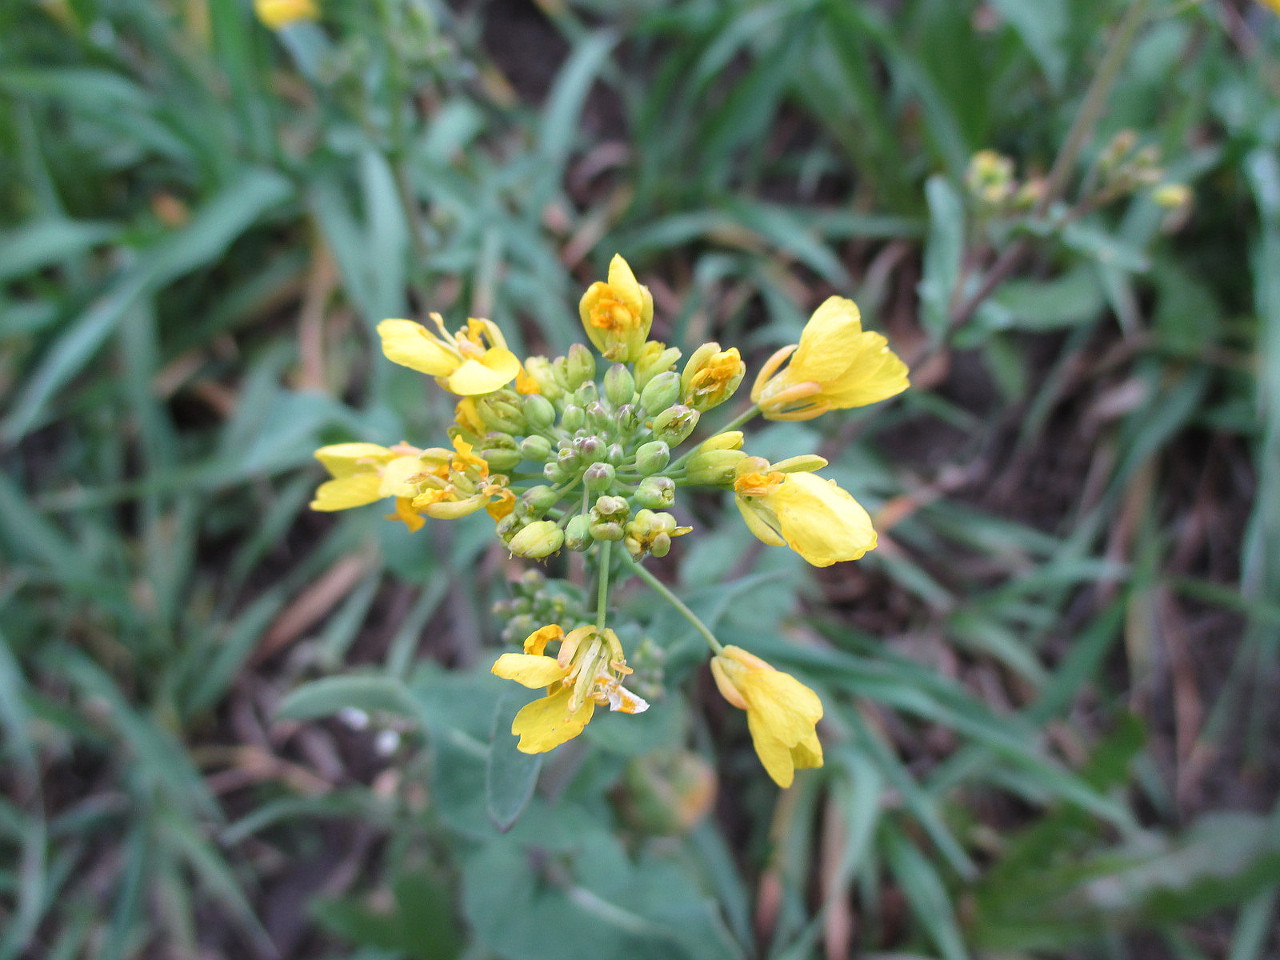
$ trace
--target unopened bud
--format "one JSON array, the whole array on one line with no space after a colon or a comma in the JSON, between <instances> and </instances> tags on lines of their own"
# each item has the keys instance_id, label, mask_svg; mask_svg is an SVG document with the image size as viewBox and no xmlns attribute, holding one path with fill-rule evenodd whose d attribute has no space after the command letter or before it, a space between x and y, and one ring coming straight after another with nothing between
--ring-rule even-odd
<instances>
[{"instance_id":1,"label":"unopened bud","mask_svg":"<svg viewBox=\"0 0 1280 960\"><path fill-rule=\"evenodd\" d=\"M584 483L588 490L597 491L610 489L615 479L616 472L614 467L607 463L599 462L594 463L585 470L583 476Z\"/></svg>"},{"instance_id":2,"label":"unopened bud","mask_svg":"<svg viewBox=\"0 0 1280 960\"><path fill-rule=\"evenodd\" d=\"M640 406L648 416L653 416L659 412L671 406L680 397L680 376L673 371L667 371L657 375L646 385L640 396Z\"/></svg>"},{"instance_id":3,"label":"unopened bud","mask_svg":"<svg viewBox=\"0 0 1280 960\"><path fill-rule=\"evenodd\" d=\"M512 554L530 559L543 559L557 552L564 543L565 535L556 522L543 520L528 524L513 537L508 545Z\"/></svg>"},{"instance_id":4,"label":"unopened bud","mask_svg":"<svg viewBox=\"0 0 1280 960\"><path fill-rule=\"evenodd\" d=\"M543 476L549 483L556 484L562 484L568 478L569 474L556 460L550 460L544 464L543 471Z\"/></svg>"},{"instance_id":5,"label":"unopened bud","mask_svg":"<svg viewBox=\"0 0 1280 960\"><path fill-rule=\"evenodd\" d=\"M615 466L621 465L625 458L625 450L621 444L615 442L609 445L606 452L606 461Z\"/></svg>"},{"instance_id":6,"label":"unopened bud","mask_svg":"<svg viewBox=\"0 0 1280 960\"><path fill-rule=\"evenodd\" d=\"M714 449L710 450L699 450L692 455L686 465L686 473L685 478L688 483L700 485L727 485L735 479L735 467L748 456L740 450L730 449Z\"/></svg>"},{"instance_id":7,"label":"unopened bud","mask_svg":"<svg viewBox=\"0 0 1280 960\"><path fill-rule=\"evenodd\" d=\"M574 404L566 406L561 416L561 427L565 430L571 433L581 429L585 424L585 413L581 407Z\"/></svg>"},{"instance_id":8,"label":"unopened bud","mask_svg":"<svg viewBox=\"0 0 1280 960\"><path fill-rule=\"evenodd\" d=\"M666 409L653 418L651 427L654 437L663 441L674 447L684 441L696 427L700 416L698 411L678 403Z\"/></svg>"},{"instance_id":9,"label":"unopened bud","mask_svg":"<svg viewBox=\"0 0 1280 960\"><path fill-rule=\"evenodd\" d=\"M585 413L588 427L598 432L605 433L611 432L614 424L614 417L604 405L599 400L590 402L585 408Z\"/></svg>"},{"instance_id":10,"label":"unopened bud","mask_svg":"<svg viewBox=\"0 0 1280 960\"><path fill-rule=\"evenodd\" d=\"M510 390L499 390L476 399L476 412L480 420L488 430L511 434L520 434L526 432L526 423L523 413L523 406L521 398Z\"/></svg>"},{"instance_id":11,"label":"unopened bud","mask_svg":"<svg viewBox=\"0 0 1280 960\"><path fill-rule=\"evenodd\" d=\"M670 449L667 443L660 441L651 441L642 445L637 449L635 457L637 471L644 475L654 474L666 467L670 459Z\"/></svg>"},{"instance_id":12,"label":"unopened bud","mask_svg":"<svg viewBox=\"0 0 1280 960\"><path fill-rule=\"evenodd\" d=\"M624 404L615 412L615 422L617 429L625 435L629 436L638 431L642 424L642 420L639 409L633 404Z\"/></svg>"},{"instance_id":13,"label":"unopened bud","mask_svg":"<svg viewBox=\"0 0 1280 960\"><path fill-rule=\"evenodd\" d=\"M531 513L540 515L555 505L561 497L551 486L541 484L530 488L521 495L521 500Z\"/></svg>"},{"instance_id":14,"label":"unopened bud","mask_svg":"<svg viewBox=\"0 0 1280 960\"><path fill-rule=\"evenodd\" d=\"M769 466L769 472L792 473L802 473L815 472L827 466L829 462L824 458L815 454L792 456Z\"/></svg>"},{"instance_id":15,"label":"unopened bud","mask_svg":"<svg viewBox=\"0 0 1280 960\"><path fill-rule=\"evenodd\" d=\"M675 499L676 486L674 481L667 477L651 477L642 480L634 496L636 502L643 507L656 510L671 506Z\"/></svg>"},{"instance_id":16,"label":"unopened bud","mask_svg":"<svg viewBox=\"0 0 1280 960\"><path fill-rule=\"evenodd\" d=\"M589 531L594 540L609 541L618 541L623 539L624 533L622 525L614 520L604 522L594 522L589 524Z\"/></svg>"},{"instance_id":17,"label":"unopened bud","mask_svg":"<svg viewBox=\"0 0 1280 960\"><path fill-rule=\"evenodd\" d=\"M586 549L594 540L590 533L590 521L586 515L577 515L570 519L565 530L564 546L571 550L580 552Z\"/></svg>"},{"instance_id":18,"label":"unopened bud","mask_svg":"<svg viewBox=\"0 0 1280 960\"><path fill-rule=\"evenodd\" d=\"M721 351L718 343L713 342L702 345L692 354L681 376L682 402L701 412L709 410L731 398L743 379L746 368L736 347Z\"/></svg>"},{"instance_id":19,"label":"unopened bud","mask_svg":"<svg viewBox=\"0 0 1280 960\"><path fill-rule=\"evenodd\" d=\"M630 509L626 499L616 496L599 496L591 509L592 519L596 521L624 521L629 517Z\"/></svg>"},{"instance_id":20,"label":"unopened bud","mask_svg":"<svg viewBox=\"0 0 1280 960\"><path fill-rule=\"evenodd\" d=\"M568 386L570 390L576 390L586 382L594 380L596 373L596 360L590 350L581 344L572 344L566 358L565 373Z\"/></svg>"},{"instance_id":21,"label":"unopened bud","mask_svg":"<svg viewBox=\"0 0 1280 960\"><path fill-rule=\"evenodd\" d=\"M642 390L658 374L672 370L681 356L681 352L678 348L668 347L658 341L648 341L644 346L640 356L635 362L635 374L636 388Z\"/></svg>"},{"instance_id":22,"label":"unopened bud","mask_svg":"<svg viewBox=\"0 0 1280 960\"><path fill-rule=\"evenodd\" d=\"M635 379L624 364L613 364L604 376L604 395L615 407L632 402L635 391Z\"/></svg>"},{"instance_id":23,"label":"unopened bud","mask_svg":"<svg viewBox=\"0 0 1280 960\"><path fill-rule=\"evenodd\" d=\"M539 462L545 462L551 454L551 442L543 435L533 435L524 438L520 443L520 451L524 459Z\"/></svg>"},{"instance_id":24,"label":"unopened bud","mask_svg":"<svg viewBox=\"0 0 1280 960\"><path fill-rule=\"evenodd\" d=\"M606 444L599 438L594 436L574 438L572 442L572 448L577 454L582 463L587 464L595 463L604 459L607 448Z\"/></svg>"},{"instance_id":25,"label":"unopened bud","mask_svg":"<svg viewBox=\"0 0 1280 960\"><path fill-rule=\"evenodd\" d=\"M554 365L548 358L541 356L533 356L526 359L523 364L526 375L532 379L538 386L541 397L549 401L554 401L564 393L564 387L557 377ZM526 400L538 395L529 395Z\"/></svg>"},{"instance_id":26,"label":"unopened bud","mask_svg":"<svg viewBox=\"0 0 1280 960\"><path fill-rule=\"evenodd\" d=\"M554 406L546 396L534 394L523 398L522 404L526 423L530 429L541 431L550 428L555 422L556 411Z\"/></svg>"}]
</instances>

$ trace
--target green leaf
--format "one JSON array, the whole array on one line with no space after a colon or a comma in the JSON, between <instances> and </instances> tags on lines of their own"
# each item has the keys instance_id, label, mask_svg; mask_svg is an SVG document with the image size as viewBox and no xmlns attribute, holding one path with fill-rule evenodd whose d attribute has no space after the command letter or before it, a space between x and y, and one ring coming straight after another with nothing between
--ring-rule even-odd
<instances>
[{"instance_id":1,"label":"green leaf","mask_svg":"<svg viewBox=\"0 0 1280 960\"><path fill-rule=\"evenodd\" d=\"M543 759L542 754L530 755L517 750L518 739L510 733L511 715L529 700L523 689L512 684L495 703L493 736L490 743L485 772L485 799L488 815L496 827L504 833L511 828L524 810L533 794Z\"/></svg>"},{"instance_id":2,"label":"green leaf","mask_svg":"<svg viewBox=\"0 0 1280 960\"><path fill-rule=\"evenodd\" d=\"M372 713L380 711L409 717L416 716L416 706L408 688L398 679L383 675L349 675L322 678L295 689L283 701L275 713L279 719L308 720L331 715L345 708L352 708Z\"/></svg>"},{"instance_id":3,"label":"green leaf","mask_svg":"<svg viewBox=\"0 0 1280 960\"><path fill-rule=\"evenodd\" d=\"M950 324L951 300L956 291L964 248L965 218L963 204L958 194L947 179L941 176L932 176L925 185L930 217L930 225L925 249L923 273L919 288L922 307L922 322L936 343L945 340Z\"/></svg>"}]
</instances>

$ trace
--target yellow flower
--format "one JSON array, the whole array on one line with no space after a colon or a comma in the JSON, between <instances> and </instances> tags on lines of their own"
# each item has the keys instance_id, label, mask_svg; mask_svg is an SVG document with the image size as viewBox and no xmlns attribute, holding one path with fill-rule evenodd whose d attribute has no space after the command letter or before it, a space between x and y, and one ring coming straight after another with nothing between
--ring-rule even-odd
<instances>
[{"instance_id":1,"label":"yellow flower","mask_svg":"<svg viewBox=\"0 0 1280 960\"><path fill-rule=\"evenodd\" d=\"M711 661L712 674L721 693L731 704L747 712L748 727L758 756L770 777L784 789L792 784L795 769L816 768L823 765L822 747L816 732L816 724L823 714L822 703L813 691L788 674L779 671L763 660L738 647L725 646Z\"/></svg>"},{"instance_id":2,"label":"yellow flower","mask_svg":"<svg viewBox=\"0 0 1280 960\"><path fill-rule=\"evenodd\" d=\"M519 360L506 346L506 342L497 326L489 320L472 318L455 334L448 334L439 313L430 315L439 332L434 334L419 323L403 319L387 319L378 324L384 354L392 361L436 378L442 387L459 396L477 396L498 390L517 377L521 368Z\"/></svg>"},{"instance_id":3,"label":"yellow flower","mask_svg":"<svg viewBox=\"0 0 1280 960\"><path fill-rule=\"evenodd\" d=\"M841 561L856 560L877 545L877 537L866 510L847 492L829 480L825 480L808 471L787 472L789 467L826 465L820 458L793 458L795 462L783 462L761 472L750 472L751 461L743 461L734 483L735 501L752 533L766 544L790 547L812 565L823 567Z\"/></svg>"},{"instance_id":4,"label":"yellow flower","mask_svg":"<svg viewBox=\"0 0 1280 960\"><path fill-rule=\"evenodd\" d=\"M255 12L260 21L270 29L277 30L299 20L315 20L319 18L319 11L314 0L255 0L254 5Z\"/></svg>"},{"instance_id":5,"label":"yellow flower","mask_svg":"<svg viewBox=\"0 0 1280 960\"><path fill-rule=\"evenodd\" d=\"M626 261L616 253L610 264L607 282L594 282L582 297L579 306L581 320L588 337L606 359L619 362L630 362L640 358L653 321L653 303L649 290L638 282Z\"/></svg>"},{"instance_id":6,"label":"yellow flower","mask_svg":"<svg viewBox=\"0 0 1280 960\"><path fill-rule=\"evenodd\" d=\"M1280 0L1261 0L1262 3L1276 13L1280 15Z\"/></svg>"},{"instance_id":7,"label":"yellow flower","mask_svg":"<svg viewBox=\"0 0 1280 960\"><path fill-rule=\"evenodd\" d=\"M683 403L701 412L705 412L730 399L738 387L745 373L745 366L736 347L721 351L718 342L702 344L692 355L687 362L681 377Z\"/></svg>"},{"instance_id":8,"label":"yellow flower","mask_svg":"<svg viewBox=\"0 0 1280 960\"><path fill-rule=\"evenodd\" d=\"M423 452L424 469L410 479L418 485L410 506L414 509L436 519L454 519L469 515L483 508L496 520L510 513L515 503L514 494L507 488L508 478L501 475L490 476L488 462L473 453L473 445L460 435L452 437L453 451L433 447Z\"/></svg>"},{"instance_id":9,"label":"yellow flower","mask_svg":"<svg viewBox=\"0 0 1280 960\"><path fill-rule=\"evenodd\" d=\"M403 443L390 448L370 443L344 443L320 448L315 454L333 479L320 485L310 506L312 510L328 512L366 505L388 497L396 497L396 511L394 518L403 521L412 531L420 528L424 521L410 509L410 503L419 491L410 479L424 470L423 451Z\"/></svg>"},{"instance_id":10,"label":"yellow flower","mask_svg":"<svg viewBox=\"0 0 1280 960\"><path fill-rule=\"evenodd\" d=\"M889 348L883 335L862 329L859 310L852 300L832 296L817 308L803 330L798 344L782 348L768 360L755 381L751 396L769 420L807 420L833 409L844 409L870 404L896 395L908 387L908 368Z\"/></svg>"},{"instance_id":11,"label":"yellow flower","mask_svg":"<svg viewBox=\"0 0 1280 960\"><path fill-rule=\"evenodd\" d=\"M526 705L515 715L511 732L521 738L516 748L530 754L546 752L577 736L591 719L597 704L606 704L613 710L628 713L641 713L648 709L648 703L621 686L622 677L632 672L626 665L621 645L613 631L589 626L579 627L566 635L560 625L552 624L535 631L524 642L524 653L501 655L491 669L496 676L513 680L532 689L547 687L547 695ZM543 653L549 642L560 642L556 658Z\"/></svg>"}]
</instances>

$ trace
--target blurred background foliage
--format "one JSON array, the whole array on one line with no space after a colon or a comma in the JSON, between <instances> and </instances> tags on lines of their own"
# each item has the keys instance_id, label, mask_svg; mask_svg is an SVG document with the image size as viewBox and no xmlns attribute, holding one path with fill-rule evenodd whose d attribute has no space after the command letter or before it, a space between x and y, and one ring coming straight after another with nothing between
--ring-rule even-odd
<instances>
[{"instance_id":1,"label":"blurred background foliage","mask_svg":"<svg viewBox=\"0 0 1280 960\"><path fill-rule=\"evenodd\" d=\"M445 958L977 956L1259 958L1280 952L1275 917L1280 858L1276 695L1280 588L1280 21L1263 5L1225 0L651 0L321 1L323 18L271 33L241 0L18 0L0 6L0 633L0 958ZM505 726L517 705L485 671L503 630L490 605L521 596L520 575L475 518L408 536L365 510L337 521L308 513L316 445L346 439L432 443L452 414L445 397L379 357L371 327L384 316L489 315L524 349L557 353L579 337L574 300L619 250L658 302L656 335L688 350L707 338L738 345L758 363L830 292L850 294L914 367L914 387L898 402L849 418L770 427L755 453L822 449L839 480L878 513L882 547L865 560L815 573L787 551L762 551L710 496L692 510L697 528L658 569L720 633L803 677L823 694L828 765L779 794L757 768L740 718L711 695L690 628L636 592L622 600L665 701L644 717L601 721L539 768L513 752ZM976 188L970 158L988 148L1008 156L1019 202ZM1131 131L1135 182L1113 190L1121 131Z\"/></svg>"}]
</instances>

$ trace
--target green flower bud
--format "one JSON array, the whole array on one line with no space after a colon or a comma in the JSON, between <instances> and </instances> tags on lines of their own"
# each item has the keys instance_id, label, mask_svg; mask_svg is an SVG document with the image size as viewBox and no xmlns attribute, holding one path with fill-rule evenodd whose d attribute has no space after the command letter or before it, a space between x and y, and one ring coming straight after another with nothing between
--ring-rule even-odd
<instances>
[{"instance_id":1,"label":"green flower bud","mask_svg":"<svg viewBox=\"0 0 1280 960\"><path fill-rule=\"evenodd\" d=\"M650 475L656 473L666 467L670 460L670 448L665 442L654 440L641 445L636 452L635 459L637 471L644 475Z\"/></svg>"},{"instance_id":2,"label":"green flower bud","mask_svg":"<svg viewBox=\"0 0 1280 960\"><path fill-rule=\"evenodd\" d=\"M735 478L735 467L748 456L741 450L725 449L700 450L692 455L686 465L686 481L691 484L704 485L726 485L732 483Z\"/></svg>"},{"instance_id":3,"label":"green flower bud","mask_svg":"<svg viewBox=\"0 0 1280 960\"><path fill-rule=\"evenodd\" d=\"M625 450L621 444L615 442L609 445L606 452L606 461L616 467L622 464L625 459Z\"/></svg>"},{"instance_id":4,"label":"green flower bud","mask_svg":"<svg viewBox=\"0 0 1280 960\"><path fill-rule=\"evenodd\" d=\"M650 341L645 344L640 356L635 362L635 374L636 388L641 391L658 374L672 370L681 356L681 352L678 348L668 347L658 341Z\"/></svg>"},{"instance_id":5,"label":"green flower bud","mask_svg":"<svg viewBox=\"0 0 1280 960\"><path fill-rule=\"evenodd\" d=\"M521 442L519 449L524 459L539 462L544 462L549 458L551 451L551 442L543 435L533 435L524 438Z\"/></svg>"},{"instance_id":6,"label":"green flower bud","mask_svg":"<svg viewBox=\"0 0 1280 960\"><path fill-rule=\"evenodd\" d=\"M566 406L561 416L561 427L565 430L571 433L581 429L585 424L586 419L584 410L581 407L574 404Z\"/></svg>"},{"instance_id":7,"label":"green flower bud","mask_svg":"<svg viewBox=\"0 0 1280 960\"><path fill-rule=\"evenodd\" d=\"M543 469L544 478L550 483L558 485L567 480L569 475L557 461L552 460L545 463Z\"/></svg>"},{"instance_id":8,"label":"green flower bud","mask_svg":"<svg viewBox=\"0 0 1280 960\"><path fill-rule=\"evenodd\" d=\"M671 545L670 535L664 532L655 535L649 545L649 551L651 555L657 558L663 558L669 553Z\"/></svg>"},{"instance_id":9,"label":"green flower bud","mask_svg":"<svg viewBox=\"0 0 1280 960\"><path fill-rule=\"evenodd\" d=\"M586 549L594 540L590 533L590 521L586 515L578 515L571 518L566 526L564 546L571 550L580 552Z\"/></svg>"},{"instance_id":10,"label":"green flower bud","mask_svg":"<svg viewBox=\"0 0 1280 960\"><path fill-rule=\"evenodd\" d=\"M579 469L582 465L582 461L576 450L572 446L561 447L557 454L556 461L565 472L566 476L571 475Z\"/></svg>"},{"instance_id":11,"label":"green flower bud","mask_svg":"<svg viewBox=\"0 0 1280 960\"><path fill-rule=\"evenodd\" d=\"M560 496L551 486L541 484L530 488L522 494L520 499L530 512L539 516L559 502Z\"/></svg>"},{"instance_id":12,"label":"green flower bud","mask_svg":"<svg viewBox=\"0 0 1280 960\"><path fill-rule=\"evenodd\" d=\"M729 399L737 389L745 374L745 367L736 348L721 351L718 343L712 342L701 345L688 360L681 377L682 402L701 412L711 409Z\"/></svg>"},{"instance_id":13,"label":"green flower bud","mask_svg":"<svg viewBox=\"0 0 1280 960\"><path fill-rule=\"evenodd\" d=\"M622 525L615 521L590 523L589 530L591 535L595 540L606 541L619 541L623 539L624 533Z\"/></svg>"},{"instance_id":14,"label":"green flower bud","mask_svg":"<svg viewBox=\"0 0 1280 960\"><path fill-rule=\"evenodd\" d=\"M607 463L599 462L591 464L584 472L583 477L584 483L588 490L598 491L610 489L615 479L616 472L614 467Z\"/></svg>"},{"instance_id":15,"label":"green flower bud","mask_svg":"<svg viewBox=\"0 0 1280 960\"><path fill-rule=\"evenodd\" d=\"M651 509L660 509L671 506L674 502L676 487L674 481L667 477L651 477L642 480L634 496L635 501L643 507Z\"/></svg>"},{"instance_id":16,"label":"green flower bud","mask_svg":"<svg viewBox=\"0 0 1280 960\"><path fill-rule=\"evenodd\" d=\"M642 421L639 409L633 404L625 404L616 410L614 421L617 428L623 435L630 436L637 432L642 425Z\"/></svg>"},{"instance_id":17,"label":"green flower bud","mask_svg":"<svg viewBox=\"0 0 1280 960\"><path fill-rule=\"evenodd\" d=\"M640 404L646 415L653 416L659 412L666 409L680 398L680 376L673 371L668 371L659 374L650 381L641 393Z\"/></svg>"},{"instance_id":18,"label":"green flower bud","mask_svg":"<svg viewBox=\"0 0 1280 960\"><path fill-rule=\"evenodd\" d=\"M615 407L632 402L635 392L635 379L624 364L613 364L606 373L604 379L604 395Z\"/></svg>"},{"instance_id":19,"label":"green flower bud","mask_svg":"<svg viewBox=\"0 0 1280 960\"><path fill-rule=\"evenodd\" d=\"M514 445L514 440L511 447L495 447L477 448L477 453L485 459L493 473L502 474L510 473L524 458L522 454Z\"/></svg>"},{"instance_id":20,"label":"green flower bud","mask_svg":"<svg viewBox=\"0 0 1280 960\"><path fill-rule=\"evenodd\" d=\"M607 451L606 444L599 437L593 436L575 438L572 442L572 447L582 463L587 464L595 463L604 459Z\"/></svg>"},{"instance_id":21,"label":"green flower bud","mask_svg":"<svg viewBox=\"0 0 1280 960\"><path fill-rule=\"evenodd\" d=\"M598 497L590 512L594 521L624 521L630 516L630 510L627 500L621 497L605 495Z\"/></svg>"},{"instance_id":22,"label":"green flower bud","mask_svg":"<svg viewBox=\"0 0 1280 960\"><path fill-rule=\"evenodd\" d=\"M488 430L511 434L523 434L527 431L522 402L518 395L508 390L501 390L476 398L476 412Z\"/></svg>"},{"instance_id":23,"label":"green flower bud","mask_svg":"<svg viewBox=\"0 0 1280 960\"><path fill-rule=\"evenodd\" d=\"M537 385L543 398L548 401L554 401L564 393L564 387L557 377L553 362L542 356L531 356L524 361L524 368L527 374ZM539 395L528 395L526 401Z\"/></svg>"},{"instance_id":24,"label":"green flower bud","mask_svg":"<svg viewBox=\"0 0 1280 960\"><path fill-rule=\"evenodd\" d=\"M668 513L642 509L636 513L635 518L624 525L624 536L627 548L633 559L640 560L647 552L659 557L669 552L671 539L689 532L691 527L678 527L674 517Z\"/></svg>"},{"instance_id":25,"label":"green flower bud","mask_svg":"<svg viewBox=\"0 0 1280 960\"><path fill-rule=\"evenodd\" d=\"M698 411L678 403L666 409L653 418L651 427L654 437L663 441L674 447L686 440L696 427L700 416Z\"/></svg>"},{"instance_id":26,"label":"green flower bud","mask_svg":"<svg viewBox=\"0 0 1280 960\"><path fill-rule=\"evenodd\" d=\"M599 389L594 381L588 381L580 386L574 393L573 402L585 408L591 404L599 402L600 396Z\"/></svg>"},{"instance_id":27,"label":"green flower bud","mask_svg":"<svg viewBox=\"0 0 1280 960\"><path fill-rule=\"evenodd\" d=\"M554 404L544 395L533 394L524 397L522 403L525 420L530 430L543 431L553 426L555 422L556 412Z\"/></svg>"},{"instance_id":28,"label":"green flower bud","mask_svg":"<svg viewBox=\"0 0 1280 960\"><path fill-rule=\"evenodd\" d=\"M614 425L614 417L600 401L594 401L585 407L586 418L591 429L606 434L612 432Z\"/></svg>"},{"instance_id":29,"label":"green flower bud","mask_svg":"<svg viewBox=\"0 0 1280 960\"><path fill-rule=\"evenodd\" d=\"M565 534L555 522L548 520L543 520L528 524L513 537L508 545L510 552L514 555L532 559L543 559L557 552L564 543Z\"/></svg>"},{"instance_id":30,"label":"green flower bud","mask_svg":"<svg viewBox=\"0 0 1280 960\"><path fill-rule=\"evenodd\" d=\"M520 511L514 511L496 522L495 529L499 537L506 541L516 534L527 521Z\"/></svg>"},{"instance_id":31,"label":"green flower bud","mask_svg":"<svg viewBox=\"0 0 1280 960\"><path fill-rule=\"evenodd\" d=\"M566 384L570 390L576 390L588 381L593 381L596 375L596 359L589 349L581 344L572 344L566 358L565 370Z\"/></svg>"},{"instance_id":32,"label":"green flower bud","mask_svg":"<svg viewBox=\"0 0 1280 960\"><path fill-rule=\"evenodd\" d=\"M791 457L772 464L769 468L770 472L791 473L808 473L815 472L827 466L829 462L824 458L815 454L808 454Z\"/></svg>"}]
</instances>

